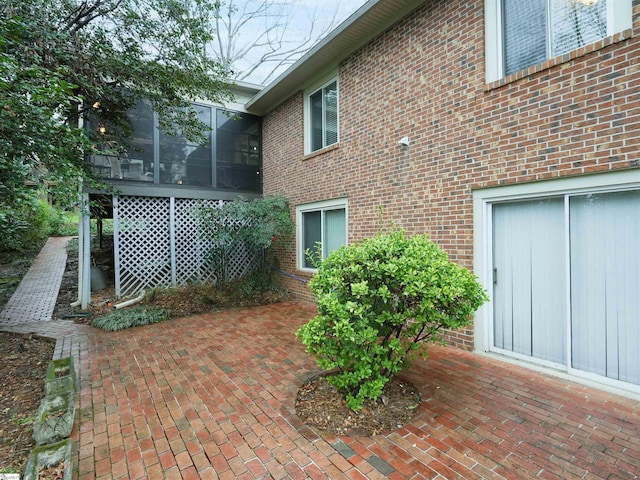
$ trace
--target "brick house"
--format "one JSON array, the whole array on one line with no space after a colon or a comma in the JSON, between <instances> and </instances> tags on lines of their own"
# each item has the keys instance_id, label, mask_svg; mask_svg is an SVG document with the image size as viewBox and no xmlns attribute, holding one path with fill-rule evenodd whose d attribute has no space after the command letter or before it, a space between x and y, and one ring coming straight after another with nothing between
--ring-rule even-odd
<instances>
[{"instance_id":1,"label":"brick house","mask_svg":"<svg viewBox=\"0 0 640 480\"><path fill-rule=\"evenodd\" d=\"M304 281L314 273L302 252L321 239L325 255L333 248L377 233L379 205L384 207L384 220L403 227L410 233L426 232L457 262L475 271L492 298L479 312L472 328L448 334L448 340L459 347L503 355L507 359L562 371L581 379L640 394L640 248L640 46L640 0L567 0L563 2L510 0L457 1L371 0L277 79L246 103L247 111L263 117L263 193L288 196L297 228L295 245L279 253L284 283L301 299L312 300Z\"/></svg>"}]
</instances>

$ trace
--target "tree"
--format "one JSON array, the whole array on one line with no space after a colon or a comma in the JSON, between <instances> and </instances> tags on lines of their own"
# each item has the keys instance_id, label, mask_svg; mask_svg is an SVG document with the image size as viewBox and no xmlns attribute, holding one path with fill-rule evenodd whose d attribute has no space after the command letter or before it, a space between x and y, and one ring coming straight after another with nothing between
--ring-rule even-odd
<instances>
[{"instance_id":1,"label":"tree","mask_svg":"<svg viewBox=\"0 0 640 480\"><path fill-rule=\"evenodd\" d=\"M98 131L79 128L86 117L109 133L126 138L131 129L126 113L141 97L150 100L160 115L162 128L171 133L179 130L193 140L202 133L202 126L190 106L192 99L201 99L223 104L232 98L226 81L229 73L228 64L207 57L205 46L213 40L212 24L215 0L57 0L46 2L39 0L4 0L0 5L0 179L0 229L17 223L16 212L34 195L25 185L25 180L36 185L55 182L58 199L70 199L77 195L80 179L96 184L84 156L99 143Z\"/></svg>"},{"instance_id":2,"label":"tree","mask_svg":"<svg viewBox=\"0 0 640 480\"><path fill-rule=\"evenodd\" d=\"M294 11L296 5L294 1L286 3L276 0L225 0L217 3L214 11L215 25L215 38L209 47L214 55L222 62L233 67L233 77L242 80L257 78L260 83L265 84L285 67L291 65L312 46L334 28L337 22L338 7L330 17L321 22L317 3L315 8L305 13L304 29L294 31L295 18Z\"/></svg>"}]
</instances>

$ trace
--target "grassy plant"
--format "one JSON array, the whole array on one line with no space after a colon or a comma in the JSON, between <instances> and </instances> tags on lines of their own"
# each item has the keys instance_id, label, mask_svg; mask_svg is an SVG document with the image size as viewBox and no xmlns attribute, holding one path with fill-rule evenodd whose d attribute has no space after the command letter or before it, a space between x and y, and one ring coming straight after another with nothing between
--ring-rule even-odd
<instances>
[{"instance_id":1,"label":"grassy plant","mask_svg":"<svg viewBox=\"0 0 640 480\"><path fill-rule=\"evenodd\" d=\"M161 322L170 318L170 310L146 306L134 306L134 307L115 310L103 316L93 319L92 326L99 328L106 331L116 331L137 326L142 326Z\"/></svg>"}]
</instances>

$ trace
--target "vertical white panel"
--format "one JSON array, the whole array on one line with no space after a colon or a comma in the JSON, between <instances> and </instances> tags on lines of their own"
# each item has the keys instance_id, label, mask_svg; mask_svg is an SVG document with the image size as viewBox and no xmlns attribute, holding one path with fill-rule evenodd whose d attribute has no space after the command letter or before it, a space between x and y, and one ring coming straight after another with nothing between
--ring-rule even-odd
<instances>
[{"instance_id":1,"label":"vertical white panel","mask_svg":"<svg viewBox=\"0 0 640 480\"><path fill-rule=\"evenodd\" d=\"M640 339L640 302L638 273L640 266L638 251L640 231L640 191L600 194L590 194L571 198L570 210L572 331L572 366L578 369L640 385L640 356L638 346Z\"/></svg>"},{"instance_id":2,"label":"vertical white panel","mask_svg":"<svg viewBox=\"0 0 640 480\"><path fill-rule=\"evenodd\" d=\"M346 244L346 226L345 209L337 209L335 210L326 210L324 213L324 223L323 254L324 258L327 256L333 251Z\"/></svg>"},{"instance_id":3,"label":"vertical white panel","mask_svg":"<svg viewBox=\"0 0 640 480\"><path fill-rule=\"evenodd\" d=\"M493 229L495 281L494 286L494 346L521 354L560 363L564 361L566 324L564 294L565 290L563 199L546 199L493 205Z\"/></svg>"},{"instance_id":4,"label":"vertical white panel","mask_svg":"<svg viewBox=\"0 0 640 480\"><path fill-rule=\"evenodd\" d=\"M117 195L112 195L113 219L113 225L114 259L115 281L115 290L116 298L121 298L121 275L119 238L120 232L119 204Z\"/></svg>"}]
</instances>

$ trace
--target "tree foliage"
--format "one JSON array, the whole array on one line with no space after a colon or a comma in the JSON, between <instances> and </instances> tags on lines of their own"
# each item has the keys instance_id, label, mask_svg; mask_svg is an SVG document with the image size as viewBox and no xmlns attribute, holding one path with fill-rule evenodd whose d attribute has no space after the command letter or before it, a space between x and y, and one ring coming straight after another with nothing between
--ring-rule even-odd
<instances>
[{"instance_id":1,"label":"tree foliage","mask_svg":"<svg viewBox=\"0 0 640 480\"><path fill-rule=\"evenodd\" d=\"M256 199L251 201L243 197L219 207L201 207L199 214L202 224L202 237L212 242L212 249L209 256L217 272L218 281L222 284L226 283L225 272L225 266L237 249L246 249L252 252L258 260L255 269L269 282L272 276L272 271L271 267L275 259L273 255L273 246L277 244L283 244L292 236L294 227L291 218L287 198L280 196L268 196L263 199Z\"/></svg>"},{"instance_id":2,"label":"tree foliage","mask_svg":"<svg viewBox=\"0 0 640 480\"><path fill-rule=\"evenodd\" d=\"M347 401L352 409L359 410L366 398L379 398L388 380L409 364L414 355L421 352L426 355L425 343L439 341L442 329L456 329L469 324L475 311L487 300L487 296L473 274L448 259L446 253L424 235L407 237L401 229L334 250L318 267L318 272L311 280L310 287L317 299L319 314L298 330L297 335L322 369L337 371L327 378L329 382L346 393Z\"/></svg>"},{"instance_id":3,"label":"tree foliage","mask_svg":"<svg viewBox=\"0 0 640 480\"><path fill-rule=\"evenodd\" d=\"M81 129L81 119L88 115L92 124L101 126L110 134L125 137L132 131L126 112L141 98L149 99L161 116L161 127L170 132L179 130L191 138L197 138L202 129L195 113L189 107L191 100L200 99L223 104L232 97L225 81L228 75L227 64L209 59L204 48L213 38L212 26L216 2L211 0L29 0L5 0L0 5L0 189L0 229L11 225L23 203L32 201L33 192L25 186L25 182L40 186L54 184L59 201L77 196L80 178L95 182L83 158L101 140L97 130Z\"/></svg>"}]
</instances>

